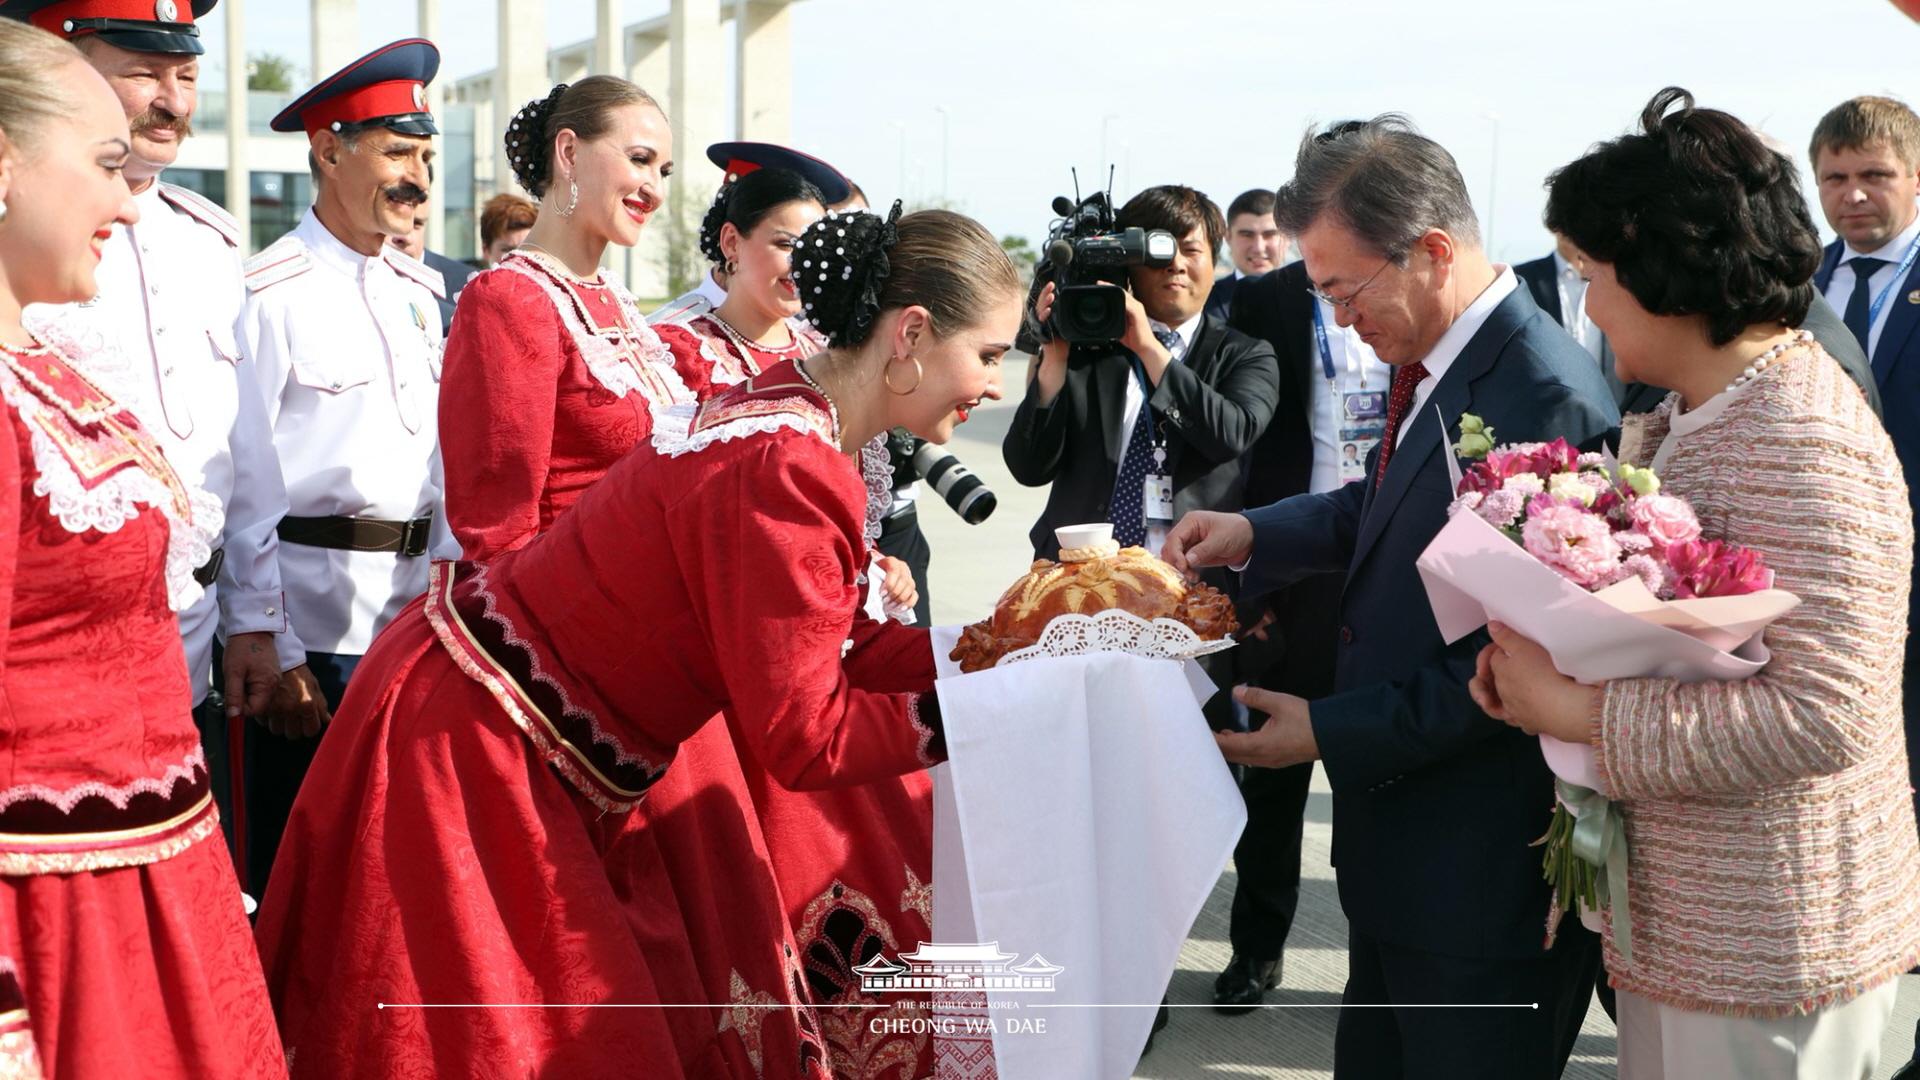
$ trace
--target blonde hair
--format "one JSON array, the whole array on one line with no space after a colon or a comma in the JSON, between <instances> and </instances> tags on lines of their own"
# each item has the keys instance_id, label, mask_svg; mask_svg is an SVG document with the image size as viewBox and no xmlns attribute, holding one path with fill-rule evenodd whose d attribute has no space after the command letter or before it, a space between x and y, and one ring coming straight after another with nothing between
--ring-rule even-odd
<instances>
[{"instance_id":1,"label":"blonde hair","mask_svg":"<svg viewBox=\"0 0 1920 1080\"><path fill-rule=\"evenodd\" d=\"M1905 103L1889 97L1861 96L1845 102L1831 110L1817 123L1810 144L1810 157L1816 165L1821 150L1863 150L1871 146L1884 145L1909 167L1920 166L1920 118Z\"/></svg>"},{"instance_id":2,"label":"blonde hair","mask_svg":"<svg viewBox=\"0 0 1920 1080\"><path fill-rule=\"evenodd\" d=\"M25 23L0 17L0 131L10 143L31 145L47 122L68 112L71 105L54 75L64 64L82 60L81 54L62 38Z\"/></svg>"}]
</instances>

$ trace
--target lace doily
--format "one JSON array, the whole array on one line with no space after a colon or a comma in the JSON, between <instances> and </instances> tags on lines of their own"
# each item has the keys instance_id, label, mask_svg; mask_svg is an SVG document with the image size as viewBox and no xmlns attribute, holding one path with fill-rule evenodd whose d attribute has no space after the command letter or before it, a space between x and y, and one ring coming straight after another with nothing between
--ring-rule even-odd
<instances>
[{"instance_id":1,"label":"lace doily","mask_svg":"<svg viewBox=\"0 0 1920 1080\"><path fill-rule=\"evenodd\" d=\"M0 397L19 414L28 430L35 471L33 494L48 500L49 510L66 530L79 535L91 530L111 534L138 517L142 505L159 511L169 524L165 571L170 609L178 613L192 607L206 591L194 578L195 571L210 559L224 523L224 508L218 499L200 487L174 474L187 500L187 514L178 513L170 485L141 466L122 468L88 486L36 419L44 409L52 409L40 390L30 386L11 368L0 367ZM73 361L77 354L72 343L57 337L44 343L77 371L86 374L87 368ZM62 414L58 423L72 423ZM151 441L149 429L140 434Z\"/></svg>"},{"instance_id":2,"label":"lace doily","mask_svg":"<svg viewBox=\"0 0 1920 1080\"><path fill-rule=\"evenodd\" d=\"M1150 658L1184 660L1223 651L1237 644L1230 638L1203 640L1184 624L1164 617L1148 621L1121 609L1110 609L1093 615L1063 614L1051 620L1034 645L1007 653L995 666L1002 666L1038 658L1076 656L1102 652L1122 652Z\"/></svg>"}]
</instances>

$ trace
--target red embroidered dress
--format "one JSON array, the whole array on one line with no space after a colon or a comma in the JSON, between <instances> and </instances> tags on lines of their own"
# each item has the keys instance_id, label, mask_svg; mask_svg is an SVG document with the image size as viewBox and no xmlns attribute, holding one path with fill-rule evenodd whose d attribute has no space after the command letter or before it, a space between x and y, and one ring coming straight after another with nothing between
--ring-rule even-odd
<instances>
[{"instance_id":1,"label":"red embroidered dress","mask_svg":"<svg viewBox=\"0 0 1920 1080\"><path fill-rule=\"evenodd\" d=\"M704 364L690 358L686 368L693 387L675 370L676 358L646 323L626 290L608 281L582 281L538 253L522 251L508 256L498 267L475 276L463 292L447 347L440 391L440 434L449 524L468 561L484 560L520 545L546 528L616 461L663 424L673 425L672 409L685 405L677 423L684 424L698 390L706 390Z\"/></svg>"},{"instance_id":2,"label":"red embroidered dress","mask_svg":"<svg viewBox=\"0 0 1920 1080\"><path fill-rule=\"evenodd\" d=\"M483 1064L503 1075L751 1077L825 1076L820 1030L748 795L724 775L709 776L676 814L651 814L635 829L626 814L677 768L676 748L722 709L778 783L803 788L867 782L922 768L944 752L918 695L933 683L926 632L856 620L865 486L837 444L829 406L787 365L706 405L672 456L644 447L623 459L545 534L486 565L440 564L429 590L373 644L302 789L258 926L261 949L296 1075L465 1076ZM707 1010L405 1009L419 1003L707 1003Z\"/></svg>"},{"instance_id":3,"label":"red embroidered dress","mask_svg":"<svg viewBox=\"0 0 1920 1080\"><path fill-rule=\"evenodd\" d=\"M192 518L204 495L183 485L139 423L55 350L0 350L0 384L10 428L0 440L0 604L7 629L0 655L0 923L0 998L15 982L26 1008L0 1011L0 1066L29 1029L48 1075L64 1077L267 1077L284 1075L283 1058L242 907L238 883L220 834L199 737L191 719L184 654L169 594L190 605L195 549L206 545Z\"/></svg>"},{"instance_id":4,"label":"red embroidered dress","mask_svg":"<svg viewBox=\"0 0 1920 1080\"><path fill-rule=\"evenodd\" d=\"M851 970L884 951L890 959L931 939L932 812L930 779L923 771L833 790L794 792L773 781L737 728L733 733L771 861L784 896L811 992L820 1005L872 1005L877 999L860 991L860 977ZM678 356L697 356L709 365L715 393L746 378L826 349L825 338L800 319L788 319L792 345L778 350L742 336L711 312L657 328ZM926 1035L872 1034L866 1021L885 1013L849 1008L821 1012L835 1074L859 1080L914 1080L934 1072L933 1042ZM891 470L883 438L863 449L860 468L867 487L866 546L878 539L880 519L891 500ZM916 663L896 673L907 689L931 683L932 672ZM773 550L750 556L762 560L780 556Z\"/></svg>"}]
</instances>

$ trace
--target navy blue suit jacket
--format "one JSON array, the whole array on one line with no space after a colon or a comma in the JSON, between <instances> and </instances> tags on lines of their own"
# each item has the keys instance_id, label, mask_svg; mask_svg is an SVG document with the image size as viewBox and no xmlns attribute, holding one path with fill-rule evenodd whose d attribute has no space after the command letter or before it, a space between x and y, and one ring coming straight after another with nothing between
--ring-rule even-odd
<instances>
[{"instance_id":1,"label":"navy blue suit jacket","mask_svg":"<svg viewBox=\"0 0 1920 1080\"><path fill-rule=\"evenodd\" d=\"M1235 293L1242 279L1234 273L1230 273L1225 277L1216 279L1210 290L1204 309L1205 314L1224 320L1228 318Z\"/></svg>"},{"instance_id":2,"label":"navy blue suit jacket","mask_svg":"<svg viewBox=\"0 0 1920 1080\"><path fill-rule=\"evenodd\" d=\"M1896 284L1887 301L1888 310L1880 338L1869 359L1873 378L1880 392L1882 420L1908 479L1908 496L1916 518L1920 521L1920 331L1920 263L1916 263L1904 280ZM1920 708L1911 693L1905 711L1913 779L1920 788ZM1843 244L1838 239L1827 247L1814 280L1823 295L1842 256ZM1920 661L1920 642L1914 635L1915 620L1910 606L1907 664L1910 673ZM1916 567L1913 580L1915 591L1914 602L1920 603L1920 567ZM1920 812L1920 794L1916 794L1916 812Z\"/></svg>"},{"instance_id":3,"label":"navy blue suit jacket","mask_svg":"<svg viewBox=\"0 0 1920 1080\"><path fill-rule=\"evenodd\" d=\"M1255 526L1254 556L1242 578L1243 597L1271 591L1311 574L1345 571L1333 694L1311 703L1312 726L1334 793L1333 855L1343 907L1353 926L1386 942L1460 956L1521 957L1541 955L1548 894L1535 841L1546 829L1552 803L1551 780L1535 739L1483 714L1466 691L1485 632L1444 645L1414 562L1444 523L1452 494L1444 455L1460 414L1471 411L1489 422L1501 443L1566 438L1577 446L1619 424L1612 396L1593 359L1535 304L1523 286L1498 303L1409 424L1378 489L1364 480L1328 493L1299 495L1245 514Z\"/></svg>"}]
</instances>

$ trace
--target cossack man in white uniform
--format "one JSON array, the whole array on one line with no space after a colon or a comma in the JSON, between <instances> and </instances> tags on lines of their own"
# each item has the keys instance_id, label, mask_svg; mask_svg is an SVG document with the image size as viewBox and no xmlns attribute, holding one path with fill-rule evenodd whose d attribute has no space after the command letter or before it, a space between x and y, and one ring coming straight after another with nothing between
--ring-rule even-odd
<instances>
[{"instance_id":1,"label":"cossack man in white uniform","mask_svg":"<svg viewBox=\"0 0 1920 1080\"><path fill-rule=\"evenodd\" d=\"M245 262L246 300L240 323L240 348L253 361L291 506L278 528L289 609L329 708L337 708L351 673L379 630L425 588L430 554L458 557L440 514L442 494L436 419L442 335L438 306L442 276L391 246L387 239L410 231L416 209L426 201L435 125L426 108L425 88L440 64L437 49L424 39L407 39L378 48L302 94L270 123L276 130L308 133L316 203L293 231ZM257 739L250 752L248 885L262 889L298 786L320 740Z\"/></svg>"},{"instance_id":2,"label":"cossack man in white uniform","mask_svg":"<svg viewBox=\"0 0 1920 1080\"><path fill-rule=\"evenodd\" d=\"M123 173L141 213L136 225L115 227L102 249L98 297L84 304L33 307L26 317L42 333L88 343L83 354L103 370L90 371L155 434L178 474L221 504L210 525L211 556L195 575L206 592L179 615L193 702L223 823L234 840L229 720L236 738L242 712L280 731L318 732L328 715L298 636L290 628L275 529L287 509L285 489L251 365L236 346L235 330L244 296L240 270L243 240L233 219L208 198L159 179L190 132L202 45L195 24L218 0L193 0L190 8L144 0L15 0L0 9L71 40L113 88L127 114L133 145Z\"/></svg>"}]
</instances>

